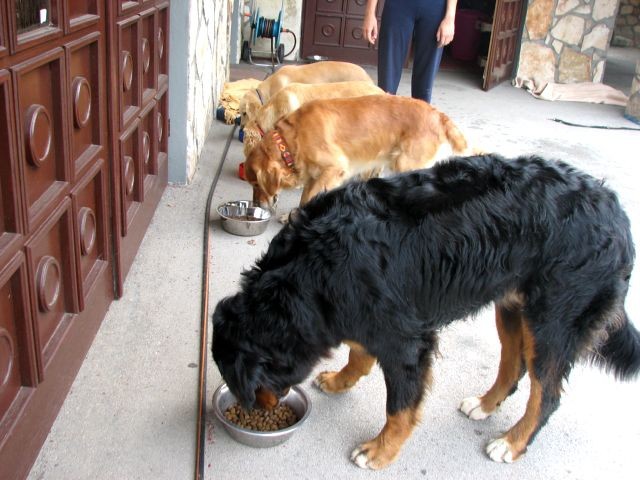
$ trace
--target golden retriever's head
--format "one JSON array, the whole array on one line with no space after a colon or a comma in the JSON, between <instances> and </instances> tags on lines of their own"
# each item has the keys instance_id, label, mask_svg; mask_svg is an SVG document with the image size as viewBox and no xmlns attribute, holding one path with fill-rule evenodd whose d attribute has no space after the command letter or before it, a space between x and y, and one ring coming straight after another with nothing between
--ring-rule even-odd
<instances>
[{"instance_id":1,"label":"golden retriever's head","mask_svg":"<svg viewBox=\"0 0 640 480\"><path fill-rule=\"evenodd\" d=\"M240 125L242 126L246 125L248 121L254 118L258 110L263 105L255 89L247 91L240 101L239 105L240 121Z\"/></svg>"},{"instance_id":2,"label":"golden retriever's head","mask_svg":"<svg viewBox=\"0 0 640 480\"><path fill-rule=\"evenodd\" d=\"M246 124L243 128L243 147L245 158L248 157L249 154L254 148L262 139L262 131L255 120L251 118Z\"/></svg>"},{"instance_id":3,"label":"golden retriever's head","mask_svg":"<svg viewBox=\"0 0 640 480\"><path fill-rule=\"evenodd\" d=\"M275 207L278 194L281 190L297 186L297 174L287 166L281 157L281 153L271 135L266 135L251 151L247 157L244 166L245 178L253 186L253 201L257 203L262 207L271 209Z\"/></svg>"}]
</instances>

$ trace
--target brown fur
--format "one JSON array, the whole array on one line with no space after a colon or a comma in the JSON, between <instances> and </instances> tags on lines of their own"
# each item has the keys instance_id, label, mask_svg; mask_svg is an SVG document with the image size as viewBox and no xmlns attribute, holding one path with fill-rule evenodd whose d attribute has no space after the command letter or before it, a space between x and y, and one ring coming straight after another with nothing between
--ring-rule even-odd
<instances>
[{"instance_id":1,"label":"brown fur","mask_svg":"<svg viewBox=\"0 0 640 480\"><path fill-rule=\"evenodd\" d=\"M413 430L420 420L420 411L419 407L412 407L392 415L388 414L386 422L381 432L373 439L358 446L351 454L351 458L356 464L362 468L367 468L377 470L385 467L395 461L399 454L401 449L405 442L410 436Z\"/></svg>"},{"instance_id":2,"label":"brown fur","mask_svg":"<svg viewBox=\"0 0 640 480\"><path fill-rule=\"evenodd\" d=\"M328 393L340 393L345 391L354 386L361 377L368 375L376 361L376 358L369 355L366 351L363 346L354 342L346 341L344 343L350 346L350 350L348 363L338 372L334 372L326 371L321 373L316 377L315 382L319 388Z\"/></svg>"},{"instance_id":3,"label":"brown fur","mask_svg":"<svg viewBox=\"0 0 640 480\"><path fill-rule=\"evenodd\" d=\"M308 84L329 83L348 81L367 81L372 83L372 79L363 68L353 63L334 61L325 61L316 63L299 65L285 65L261 82L257 89L259 95L255 90L251 90L245 94L241 100L239 108L241 119L241 125L245 125L248 121L254 117L258 109L280 90L292 83L304 83Z\"/></svg>"},{"instance_id":4,"label":"brown fur","mask_svg":"<svg viewBox=\"0 0 640 480\"><path fill-rule=\"evenodd\" d=\"M271 133L267 134L250 153L245 162L245 176L254 188L254 200L265 207L273 207L276 195L283 189L303 187L301 206L319 192L335 188L354 175L381 167L397 172L429 167L444 153L467 154L468 148L464 135L446 115L425 102L410 98L391 95L373 95L343 99L314 100L278 121L274 128L281 136L293 157L294 169L288 168Z\"/></svg>"},{"instance_id":5,"label":"brown fur","mask_svg":"<svg viewBox=\"0 0 640 480\"><path fill-rule=\"evenodd\" d=\"M511 339L501 338L503 348L501 358L501 366L509 361L509 353L514 353L524 360L531 380L530 394L524 415L504 436L493 442L494 446L502 441L504 446L508 451L503 454L503 461L510 462L516 460L525 453L533 435L538 431L541 426L540 422L542 407L543 388L534 368L534 358L536 350L535 338L528 327L527 322L520 319L520 328L511 332ZM508 352L504 350L505 343L514 345L517 341L521 341L521 352ZM512 384L503 399L507 396L520 377L510 377ZM512 357L511 362L518 364ZM500 379L500 369L498 379ZM485 400L486 395L481 400ZM517 320L513 321L517 324ZM491 455L491 451L487 452Z\"/></svg>"},{"instance_id":6,"label":"brown fur","mask_svg":"<svg viewBox=\"0 0 640 480\"><path fill-rule=\"evenodd\" d=\"M392 415L387 413L387 420L381 432L374 438L356 448L351 457L353 461L363 468L378 469L386 467L397 458L403 445L421 419L421 402ZM365 348L360 344L349 341L344 341L350 348L348 363L338 372L324 371L315 378L314 383L323 391L331 394L344 392L353 387L360 378L368 374L376 361L375 357L369 355ZM428 369L424 379L424 388L429 389L432 382L431 369Z\"/></svg>"},{"instance_id":7,"label":"brown fur","mask_svg":"<svg viewBox=\"0 0 640 480\"><path fill-rule=\"evenodd\" d=\"M270 98L243 127L244 135L243 140L245 157L261 139L263 133L273 128L277 120L297 109L302 105L312 100L318 99L345 98L377 94L384 94L385 92L370 81L350 81L320 84L311 84L293 83L285 87Z\"/></svg>"},{"instance_id":8,"label":"brown fur","mask_svg":"<svg viewBox=\"0 0 640 480\"><path fill-rule=\"evenodd\" d=\"M268 410L272 410L278 405L279 401L276 395L268 390L264 388L258 388L256 391L256 401L259 407Z\"/></svg>"}]
</instances>

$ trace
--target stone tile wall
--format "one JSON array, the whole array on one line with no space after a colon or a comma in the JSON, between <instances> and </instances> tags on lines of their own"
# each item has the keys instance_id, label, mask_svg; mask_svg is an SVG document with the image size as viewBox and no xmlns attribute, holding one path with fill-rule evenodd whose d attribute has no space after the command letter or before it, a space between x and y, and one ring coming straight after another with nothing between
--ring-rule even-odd
<instances>
[{"instance_id":1,"label":"stone tile wall","mask_svg":"<svg viewBox=\"0 0 640 480\"><path fill-rule=\"evenodd\" d=\"M524 28L516 83L531 84L536 88L551 82L562 83L595 82L600 83L603 77L606 54L612 34L619 0L530 0Z\"/></svg>"},{"instance_id":2,"label":"stone tile wall","mask_svg":"<svg viewBox=\"0 0 640 480\"><path fill-rule=\"evenodd\" d=\"M195 172L196 165L212 123L215 119L215 110L223 87L229 76L229 58L232 0L190 0L189 15L189 49L187 91L187 143L186 154L187 178L190 180Z\"/></svg>"},{"instance_id":3,"label":"stone tile wall","mask_svg":"<svg viewBox=\"0 0 640 480\"><path fill-rule=\"evenodd\" d=\"M620 6L615 24L614 35L612 41L612 45L626 47L640 47L640 0L620 0Z\"/></svg>"}]
</instances>

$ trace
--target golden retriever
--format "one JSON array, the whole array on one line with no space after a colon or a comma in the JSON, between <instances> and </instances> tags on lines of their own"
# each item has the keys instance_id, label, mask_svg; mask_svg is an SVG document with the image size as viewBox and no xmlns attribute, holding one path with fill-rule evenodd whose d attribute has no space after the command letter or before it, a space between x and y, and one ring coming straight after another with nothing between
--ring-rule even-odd
<instances>
[{"instance_id":1,"label":"golden retriever","mask_svg":"<svg viewBox=\"0 0 640 480\"><path fill-rule=\"evenodd\" d=\"M450 118L424 101L395 95L370 95L359 97L311 101L279 120L249 154L244 165L246 179L253 186L253 200L266 208L273 208L280 190L302 187L301 206L318 193L338 186L354 175L380 168L398 172L428 167L438 160L452 154L470 154L466 138Z\"/></svg>"},{"instance_id":2,"label":"golden retriever","mask_svg":"<svg viewBox=\"0 0 640 480\"><path fill-rule=\"evenodd\" d=\"M241 126L245 125L247 121L254 117L258 109L280 90L291 83L304 83L308 84L323 83L330 83L346 81L366 81L373 83L372 79L362 67L352 63L336 61L323 61L315 63L298 65L286 65L282 67L259 84L258 88L249 91L242 97L239 107Z\"/></svg>"},{"instance_id":3,"label":"golden retriever","mask_svg":"<svg viewBox=\"0 0 640 480\"><path fill-rule=\"evenodd\" d=\"M262 107L258 109L254 117L247 122L243 129L244 153L246 157L261 139L265 132L272 129L277 120L297 109L302 105L314 99L345 98L386 93L370 81L346 81L342 82L319 84L310 84L292 83L285 87L270 98Z\"/></svg>"}]
</instances>

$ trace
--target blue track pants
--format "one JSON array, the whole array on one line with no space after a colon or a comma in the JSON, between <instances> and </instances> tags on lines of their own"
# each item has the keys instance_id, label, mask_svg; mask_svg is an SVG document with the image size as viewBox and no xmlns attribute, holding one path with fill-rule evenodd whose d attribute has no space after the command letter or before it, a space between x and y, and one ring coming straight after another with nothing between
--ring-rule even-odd
<instances>
[{"instance_id":1,"label":"blue track pants","mask_svg":"<svg viewBox=\"0 0 640 480\"><path fill-rule=\"evenodd\" d=\"M411 40L414 41L412 78L411 85L411 96L426 101L430 103L433 84L439 67L443 49L437 46L436 34L445 12L446 0L386 0L383 10L379 34L378 57L378 85L387 92L395 94L398 88L402 72L402 68Z\"/></svg>"}]
</instances>

